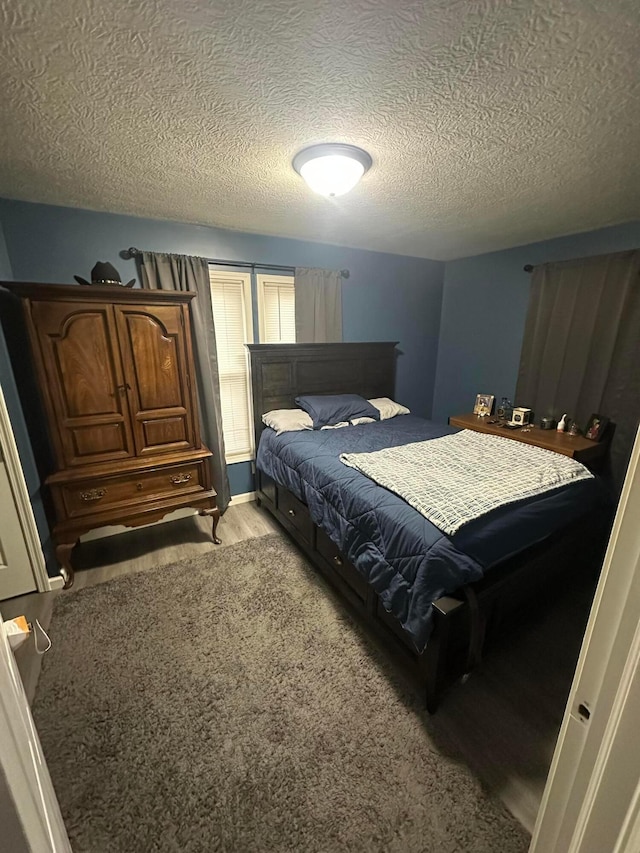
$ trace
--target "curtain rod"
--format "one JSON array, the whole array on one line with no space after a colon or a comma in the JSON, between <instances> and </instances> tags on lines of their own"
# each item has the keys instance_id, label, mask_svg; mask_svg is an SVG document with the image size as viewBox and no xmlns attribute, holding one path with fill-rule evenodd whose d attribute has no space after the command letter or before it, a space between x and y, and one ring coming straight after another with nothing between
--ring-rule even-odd
<instances>
[{"instance_id":1,"label":"curtain rod","mask_svg":"<svg viewBox=\"0 0 640 853\"><path fill-rule=\"evenodd\" d=\"M218 265L249 268L254 271L257 268L290 272L295 272L294 266L289 266L274 264L228 260L205 258L208 263ZM133 259L142 255L142 251L135 247L131 247L120 252L120 256L125 259ZM347 268L340 271L341 278L348 279L350 276L350 272Z\"/></svg>"}]
</instances>

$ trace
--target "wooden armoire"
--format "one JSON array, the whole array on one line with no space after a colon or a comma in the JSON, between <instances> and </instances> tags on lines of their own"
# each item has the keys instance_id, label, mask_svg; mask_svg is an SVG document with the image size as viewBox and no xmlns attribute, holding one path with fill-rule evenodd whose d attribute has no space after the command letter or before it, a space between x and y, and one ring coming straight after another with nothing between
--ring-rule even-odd
<instances>
[{"instance_id":1,"label":"wooden armoire","mask_svg":"<svg viewBox=\"0 0 640 853\"><path fill-rule=\"evenodd\" d=\"M210 451L201 443L189 306L193 293L140 290L114 286L50 285L8 282L1 285L22 299L38 382L41 392L57 467L45 481L51 490L57 518L53 530L56 552L67 587L74 581L70 554L80 535L93 528L118 524L136 526L152 522L179 508L194 507L212 519L214 543L219 515L209 467Z\"/></svg>"}]
</instances>

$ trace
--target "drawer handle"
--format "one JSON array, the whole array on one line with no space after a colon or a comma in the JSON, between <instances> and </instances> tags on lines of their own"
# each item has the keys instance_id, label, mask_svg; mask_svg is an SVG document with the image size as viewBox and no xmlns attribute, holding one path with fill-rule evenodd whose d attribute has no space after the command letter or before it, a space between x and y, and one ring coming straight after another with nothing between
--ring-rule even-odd
<instances>
[{"instance_id":1,"label":"drawer handle","mask_svg":"<svg viewBox=\"0 0 640 853\"><path fill-rule=\"evenodd\" d=\"M143 484L140 482L139 481L136 485L137 490L140 491L143 489Z\"/></svg>"},{"instance_id":2,"label":"drawer handle","mask_svg":"<svg viewBox=\"0 0 640 853\"><path fill-rule=\"evenodd\" d=\"M106 489L93 489L85 492L82 492L80 496L83 501L94 501L100 499L106 495Z\"/></svg>"},{"instance_id":3,"label":"drawer handle","mask_svg":"<svg viewBox=\"0 0 640 853\"><path fill-rule=\"evenodd\" d=\"M297 515L296 514L295 510L291 509L289 509L288 512L289 515L293 517L293 516Z\"/></svg>"},{"instance_id":4,"label":"drawer handle","mask_svg":"<svg viewBox=\"0 0 640 853\"><path fill-rule=\"evenodd\" d=\"M170 480L172 484L177 485L183 484L189 482L192 478L192 473L182 473L180 474L170 476Z\"/></svg>"},{"instance_id":5,"label":"drawer handle","mask_svg":"<svg viewBox=\"0 0 640 853\"><path fill-rule=\"evenodd\" d=\"M332 559L333 559L333 561L336 565L341 566L343 565L343 561L341 557L337 555L335 555Z\"/></svg>"}]
</instances>

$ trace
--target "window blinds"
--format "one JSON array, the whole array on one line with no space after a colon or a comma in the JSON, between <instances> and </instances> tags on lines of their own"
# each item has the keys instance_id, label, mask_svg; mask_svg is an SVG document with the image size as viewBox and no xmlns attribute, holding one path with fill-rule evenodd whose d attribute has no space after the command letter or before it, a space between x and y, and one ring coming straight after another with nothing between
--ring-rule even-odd
<instances>
[{"instance_id":1,"label":"window blinds","mask_svg":"<svg viewBox=\"0 0 640 853\"><path fill-rule=\"evenodd\" d=\"M253 341L250 274L246 273L232 273L210 270L210 279L218 361L223 425L227 462L235 462L253 458L253 435L249 380L248 359L245 343Z\"/></svg>"},{"instance_id":2,"label":"window blinds","mask_svg":"<svg viewBox=\"0 0 640 853\"><path fill-rule=\"evenodd\" d=\"M254 341L251 289L251 277L249 273L220 271L210 268L209 272L218 361L223 427L227 462L232 463L252 459L254 455L253 422L248 355L245 344ZM258 317L261 343L295 343L295 301L294 280L292 276L257 275Z\"/></svg>"},{"instance_id":3,"label":"window blinds","mask_svg":"<svg viewBox=\"0 0 640 853\"><path fill-rule=\"evenodd\" d=\"M295 343L295 302L294 279L289 276L275 276L257 275L259 302L260 336L260 343Z\"/></svg>"}]
</instances>

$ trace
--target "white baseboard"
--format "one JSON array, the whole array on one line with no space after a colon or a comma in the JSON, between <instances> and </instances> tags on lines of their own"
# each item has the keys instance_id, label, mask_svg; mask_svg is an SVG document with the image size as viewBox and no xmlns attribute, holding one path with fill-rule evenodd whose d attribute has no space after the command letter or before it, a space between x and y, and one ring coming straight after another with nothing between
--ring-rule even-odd
<instances>
[{"instance_id":1,"label":"white baseboard","mask_svg":"<svg viewBox=\"0 0 640 853\"><path fill-rule=\"evenodd\" d=\"M255 501L256 497L256 491L250 491L252 492L243 493L232 496L231 500L231 504L237 504Z\"/></svg>"}]
</instances>

